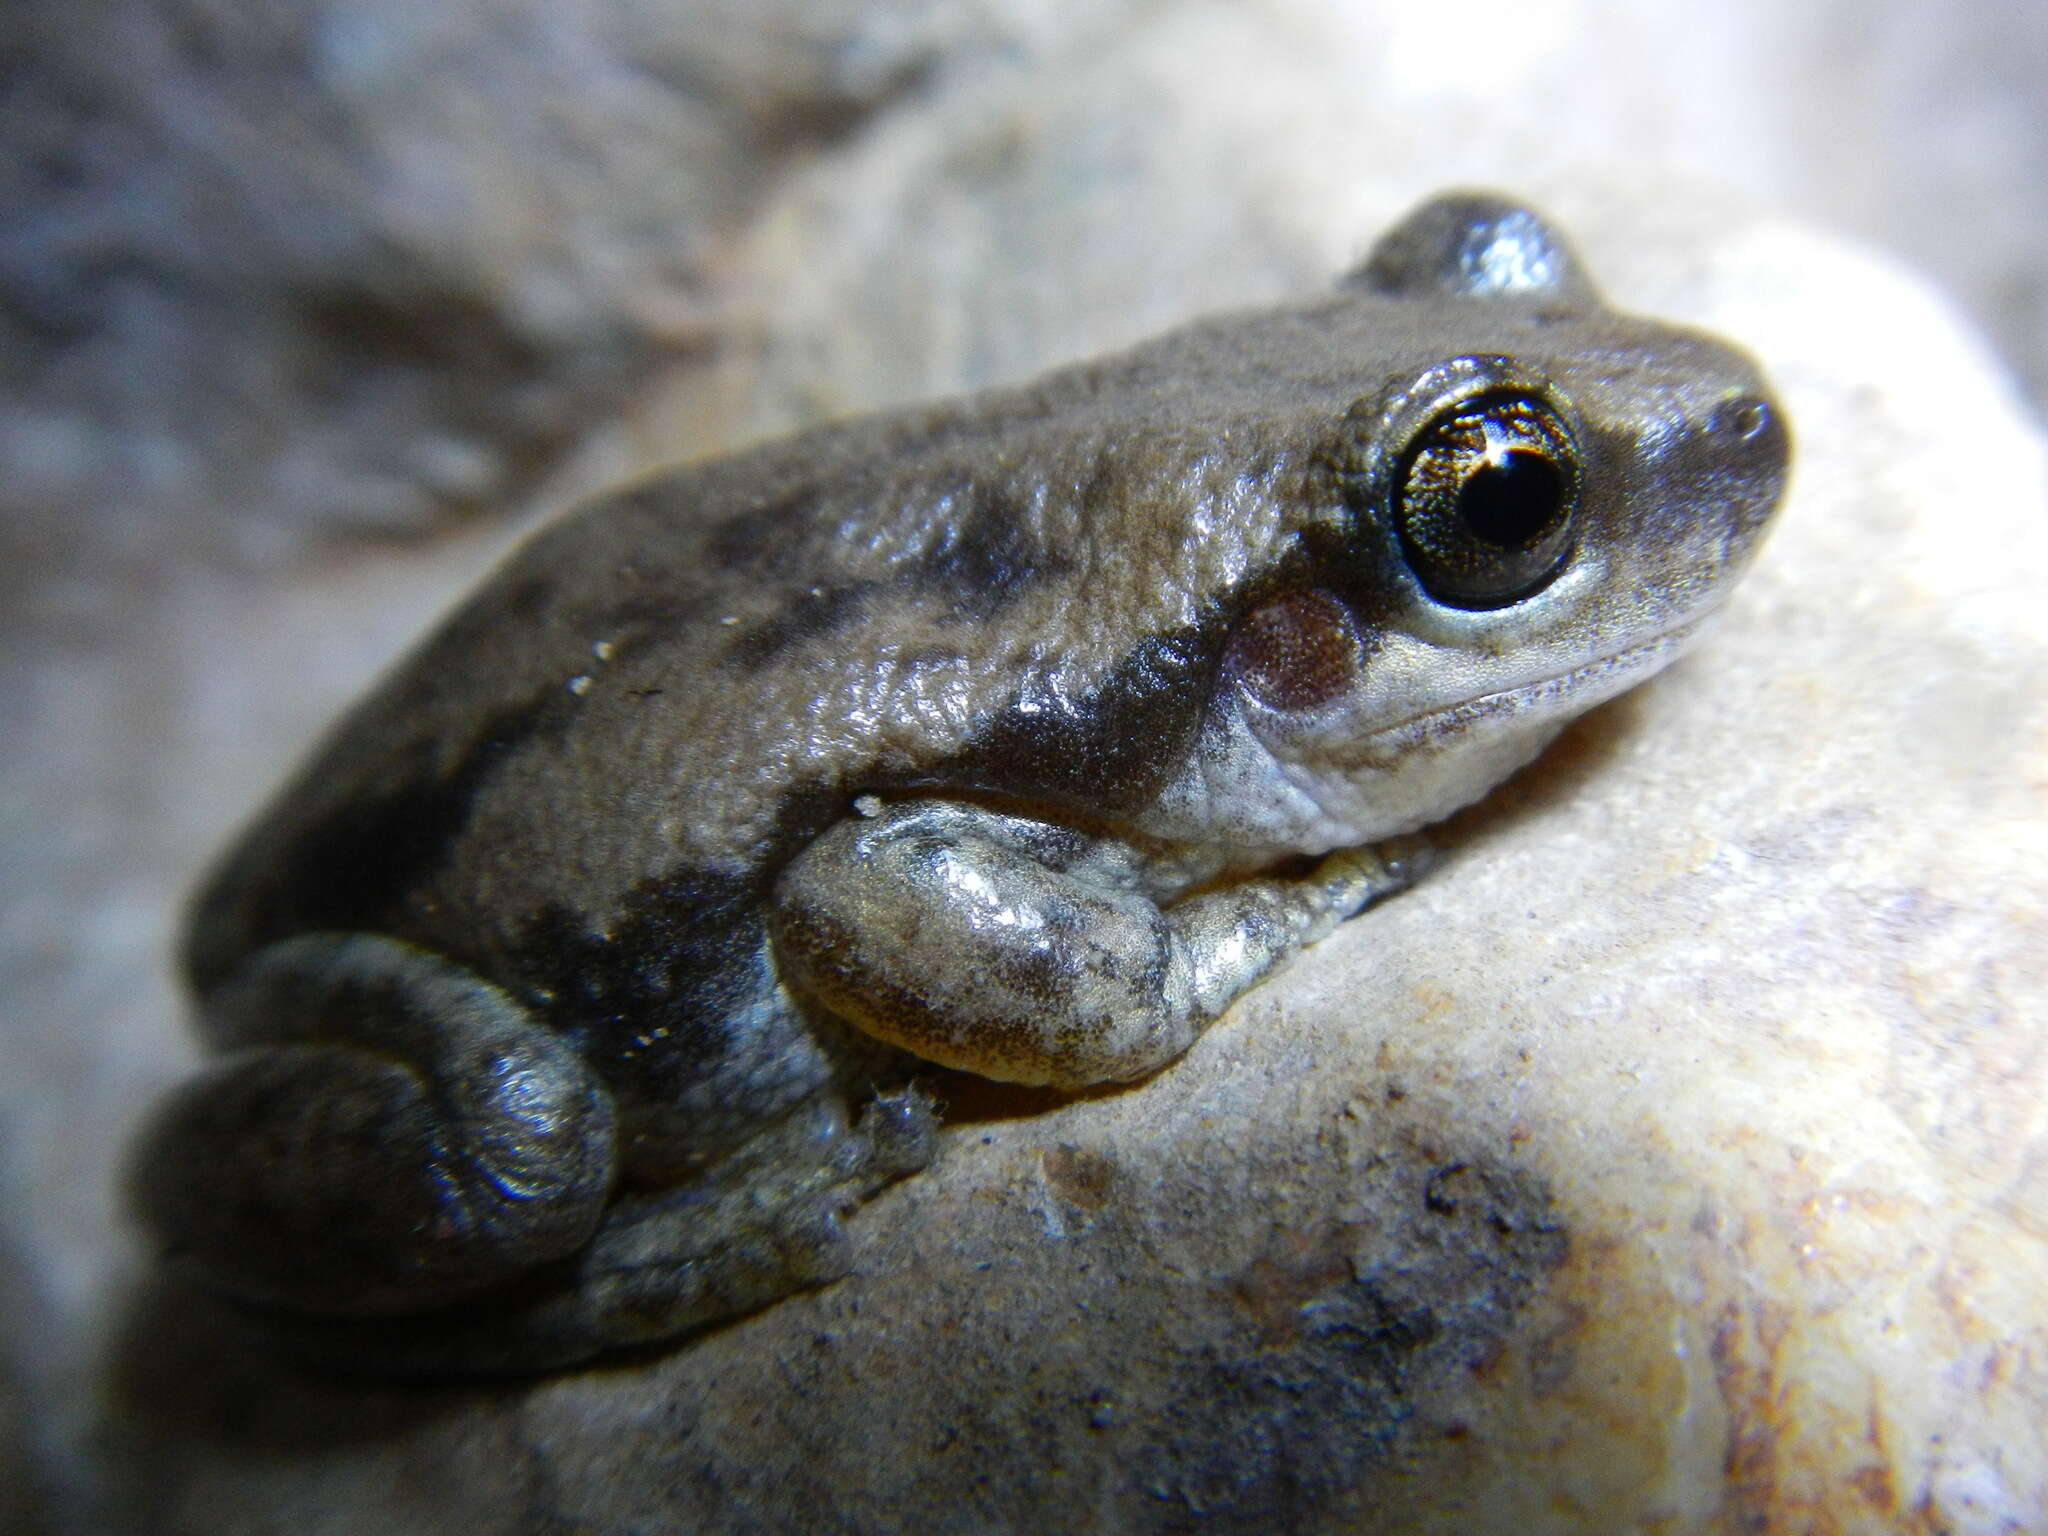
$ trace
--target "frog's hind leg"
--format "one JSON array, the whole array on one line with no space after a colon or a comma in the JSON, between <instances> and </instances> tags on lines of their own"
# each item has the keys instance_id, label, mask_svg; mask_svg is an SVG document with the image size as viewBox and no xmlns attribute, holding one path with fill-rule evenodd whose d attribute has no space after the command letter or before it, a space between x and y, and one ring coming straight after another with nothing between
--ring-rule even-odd
<instances>
[{"instance_id":1,"label":"frog's hind leg","mask_svg":"<svg viewBox=\"0 0 2048 1536\"><path fill-rule=\"evenodd\" d=\"M333 1373L454 1377L527 1372L571 1365L608 1351L667 1341L767 1306L793 1293L841 1278L852 1268L852 1244L841 1219L880 1188L928 1164L936 1142L936 1113L930 1097L911 1087L874 1098L851 1130L837 1105L820 1102L785 1119L687 1188L620 1195L587 1248L499 1292L415 1316L373 1319L270 1318L279 1345L311 1366Z\"/></svg>"},{"instance_id":2,"label":"frog's hind leg","mask_svg":"<svg viewBox=\"0 0 2048 1536\"><path fill-rule=\"evenodd\" d=\"M205 1000L208 1030L226 1052L171 1097L139 1140L130 1176L135 1206L171 1265L240 1300L304 1315L378 1316L442 1305L579 1250L593 1236L616 1177L617 1141L611 1096L573 1050L505 993L450 962L391 940L362 934L309 934L268 947Z\"/></svg>"},{"instance_id":3,"label":"frog's hind leg","mask_svg":"<svg viewBox=\"0 0 2048 1536\"><path fill-rule=\"evenodd\" d=\"M843 1112L829 1100L811 1105L766 1132L702 1187L620 1200L579 1265L587 1294L609 1345L651 1341L762 1306L788 1293L841 1278L852 1269L852 1250L839 1219L887 1184L928 1165L936 1146L937 1116L930 1097L914 1085L872 1098L849 1134Z\"/></svg>"}]
</instances>

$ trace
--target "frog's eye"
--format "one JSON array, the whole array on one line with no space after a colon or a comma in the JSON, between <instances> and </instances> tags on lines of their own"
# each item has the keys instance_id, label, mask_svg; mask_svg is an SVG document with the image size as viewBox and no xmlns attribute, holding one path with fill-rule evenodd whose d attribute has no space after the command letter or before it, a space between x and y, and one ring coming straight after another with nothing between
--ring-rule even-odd
<instances>
[{"instance_id":1,"label":"frog's eye","mask_svg":"<svg viewBox=\"0 0 2048 1536\"><path fill-rule=\"evenodd\" d=\"M1571 426L1539 394L1514 387L1466 397L1440 411L1413 437L1398 466L1393 499L1394 521L1410 566L1430 594L1443 603L1464 608L1500 607L1532 594L1560 570L1571 552L1581 477L1581 456Z\"/></svg>"}]
</instances>

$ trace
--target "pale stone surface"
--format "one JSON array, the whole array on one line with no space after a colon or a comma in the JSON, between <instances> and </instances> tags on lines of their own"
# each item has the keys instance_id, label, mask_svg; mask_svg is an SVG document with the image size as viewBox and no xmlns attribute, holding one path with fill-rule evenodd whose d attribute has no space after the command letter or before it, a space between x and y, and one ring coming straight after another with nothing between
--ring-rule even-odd
<instances>
[{"instance_id":1,"label":"pale stone surface","mask_svg":"<svg viewBox=\"0 0 2048 1536\"><path fill-rule=\"evenodd\" d=\"M1068 8L1017 1L989 40L918 34L916 5L883 14L880 56L931 65L890 109L783 159L731 207L702 309L655 308L704 352L569 465L542 504L652 455L714 447L809 416L1020 374L1210 306L1317 288L1407 202L1446 180L1512 185L1554 209L1620 300L1729 331L1759 349L1789 395L1802 444L1796 503L1725 627L1670 679L1579 729L1501 805L1466 818L1433 882L1326 944L1154 1084L1076 1103L956 1098L943 1166L864 1213L862 1275L663 1358L505 1393L429 1397L307 1389L272 1376L198 1314L130 1303L108 1181L122 1127L189 1053L163 955L182 886L311 734L503 541L501 530L417 551L302 563L288 584L185 566L82 585L17 561L0 676L6 1015L0 1287L11 1394L0 1394L0 1524L38 1519L9 1414L73 1528L201 1531L667 1529L886 1528L885 1498L937 1529L1215 1526L1391 1529L2023 1531L2044 1524L2043 1244L2048 1241L2040 853L2041 444L2000 391L1994 367L1910 281L1686 181L1697 171L1811 207L1831 96L1853 93L1805 22L1560 5L1520 32L1521 6L1387 12L1298 1ZM7 455L8 493L70 463L113 485L88 527L42 522L97 554L159 548L150 433L108 440L137 463ZM303 404L318 466L305 502L233 496L207 516L323 507L413 440L373 393L352 423ZM467 294L523 295L517 227L555 222L554 205L477 230L454 218L429 246ZM274 483L267 438L168 434L208 487ZM676 211L630 143L600 210L625 219L625 251ZM463 119L516 211L546 159ZM179 415L181 374L145 347L130 379L144 405ZM623 302L647 268L590 256L589 314ZM200 219L197 260L270 257ZM1477 54L1459 42L1483 21L1522 43ZM108 1503L81 1497L101 1446ZM399 466L404 506L433 479Z\"/></svg>"}]
</instances>

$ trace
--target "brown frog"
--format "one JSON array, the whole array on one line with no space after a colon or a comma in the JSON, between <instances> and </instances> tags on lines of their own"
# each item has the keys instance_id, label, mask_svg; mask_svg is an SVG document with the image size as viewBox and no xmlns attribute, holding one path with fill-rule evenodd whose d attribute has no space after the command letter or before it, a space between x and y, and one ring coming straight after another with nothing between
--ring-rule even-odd
<instances>
[{"instance_id":1,"label":"brown frog","mask_svg":"<svg viewBox=\"0 0 2048 1536\"><path fill-rule=\"evenodd\" d=\"M1134 350L971 398L822 428L722 460L665 471L580 510L534 538L349 716L213 875L197 902L185 957L215 1061L172 1097L143 1135L133 1174L139 1210L167 1259L329 1358L382 1370L535 1369L689 1331L846 1272L845 1212L933 1155L933 1108L907 1081L921 1060L1012 1081L1077 1087L1155 1073L1282 960L1420 871L1411 833L1482 795L1582 712L1662 668L1728 594L1779 499L1789 437L1754 365L1716 339L1607 309L1565 243L1531 210L1492 196L1450 195L1416 210L1331 295L1198 322Z\"/></svg>"}]
</instances>

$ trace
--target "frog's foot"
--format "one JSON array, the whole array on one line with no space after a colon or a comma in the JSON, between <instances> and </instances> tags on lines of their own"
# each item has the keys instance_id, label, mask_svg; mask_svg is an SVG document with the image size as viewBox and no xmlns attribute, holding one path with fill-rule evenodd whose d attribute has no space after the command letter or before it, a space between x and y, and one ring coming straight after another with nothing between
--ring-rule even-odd
<instances>
[{"instance_id":1,"label":"frog's foot","mask_svg":"<svg viewBox=\"0 0 2048 1536\"><path fill-rule=\"evenodd\" d=\"M283 1347L318 1367L338 1372L434 1376L484 1375L553 1369L613 1350L668 1341L844 1277L853 1266L853 1246L842 1219L879 1189L927 1165L935 1149L937 1121L931 1099L914 1087L873 1099L850 1134L836 1112L793 1116L688 1189L623 1195L614 1203L587 1249L505 1291L414 1317L355 1320L272 1319Z\"/></svg>"},{"instance_id":2,"label":"frog's foot","mask_svg":"<svg viewBox=\"0 0 2048 1536\"><path fill-rule=\"evenodd\" d=\"M172 1266L235 1298L290 1312L368 1317L442 1305L584 1248L597 1228L615 1177L616 1141L611 1097L574 1051L500 990L424 951L369 935L305 935L264 949L206 1000L207 1023L226 1053L171 1096L137 1144L131 1181L136 1208Z\"/></svg>"},{"instance_id":3,"label":"frog's foot","mask_svg":"<svg viewBox=\"0 0 2048 1536\"><path fill-rule=\"evenodd\" d=\"M1327 855L1299 885L1310 891L1308 902L1312 915L1299 940L1303 944L1313 943L1375 901L1404 890L1428 873L1438 858L1435 848L1421 835L1408 835L1373 844L1341 849Z\"/></svg>"}]
</instances>

